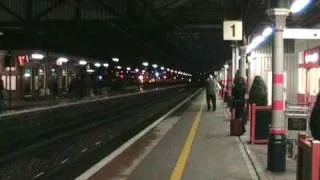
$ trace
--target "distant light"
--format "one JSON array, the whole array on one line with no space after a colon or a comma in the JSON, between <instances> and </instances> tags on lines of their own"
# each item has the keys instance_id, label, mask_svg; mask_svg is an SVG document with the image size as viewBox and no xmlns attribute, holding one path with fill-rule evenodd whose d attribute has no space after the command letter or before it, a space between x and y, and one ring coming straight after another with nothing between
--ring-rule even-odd
<instances>
[{"instance_id":1,"label":"distant light","mask_svg":"<svg viewBox=\"0 0 320 180\"><path fill-rule=\"evenodd\" d=\"M226 64L225 63L224 68L228 69L230 67L228 66L230 65Z\"/></svg>"},{"instance_id":2,"label":"distant light","mask_svg":"<svg viewBox=\"0 0 320 180\"><path fill-rule=\"evenodd\" d=\"M119 62L119 58L112 58L112 61L117 62Z\"/></svg>"},{"instance_id":3,"label":"distant light","mask_svg":"<svg viewBox=\"0 0 320 180\"><path fill-rule=\"evenodd\" d=\"M137 69L136 67L135 72L138 73L139 71L138 67Z\"/></svg>"},{"instance_id":4,"label":"distant light","mask_svg":"<svg viewBox=\"0 0 320 180\"><path fill-rule=\"evenodd\" d=\"M32 59L42 60L44 57L44 55L36 53L31 55Z\"/></svg>"},{"instance_id":5,"label":"distant light","mask_svg":"<svg viewBox=\"0 0 320 180\"><path fill-rule=\"evenodd\" d=\"M141 75L137 78L142 82L143 82L143 76Z\"/></svg>"},{"instance_id":6,"label":"distant light","mask_svg":"<svg viewBox=\"0 0 320 180\"><path fill-rule=\"evenodd\" d=\"M159 77L159 72L156 72L155 75L157 77Z\"/></svg>"},{"instance_id":7,"label":"distant light","mask_svg":"<svg viewBox=\"0 0 320 180\"><path fill-rule=\"evenodd\" d=\"M102 80L103 78L100 74L98 77L99 80Z\"/></svg>"},{"instance_id":8,"label":"distant light","mask_svg":"<svg viewBox=\"0 0 320 180\"><path fill-rule=\"evenodd\" d=\"M0 32L0 36L4 35L4 33L2 32Z\"/></svg>"},{"instance_id":9,"label":"distant light","mask_svg":"<svg viewBox=\"0 0 320 180\"><path fill-rule=\"evenodd\" d=\"M262 34L262 36L267 37L271 35L273 31L274 30L270 27L266 27L268 28L265 28Z\"/></svg>"},{"instance_id":10,"label":"distant light","mask_svg":"<svg viewBox=\"0 0 320 180\"><path fill-rule=\"evenodd\" d=\"M170 68L167 68L167 71L170 71Z\"/></svg>"},{"instance_id":11,"label":"distant light","mask_svg":"<svg viewBox=\"0 0 320 180\"><path fill-rule=\"evenodd\" d=\"M143 62L142 65L146 67L150 65L149 64L148 62Z\"/></svg>"},{"instance_id":12,"label":"distant light","mask_svg":"<svg viewBox=\"0 0 320 180\"><path fill-rule=\"evenodd\" d=\"M55 69L51 69L52 72L55 72Z\"/></svg>"},{"instance_id":13,"label":"distant light","mask_svg":"<svg viewBox=\"0 0 320 180\"><path fill-rule=\"evenodd\" d=\"M165 68L163 66L159 69L164 70Z\"/></svg>"},{"instance_id":14,"label":"distant light","mask_svg":"<svg viewBox=\"0 0 320 180\"><path fill-rule=\"evenodd\" d=\"M88 62L84 60L80 60L79 63L81 65L86 65L87 63Z\"/></svg>"},{"instance_id":15,"label":"distant light","mask_svg":"<svg viewBox=\"0 0 320 180\"><path fill-rule=\"evenodd\" d=\"M159 66L157 64L153 64L152 66L153 68L157 68Z\"/></svg>"},{"instance_id":16,"label":"distant light","mask_svg":"<svg viewBox=\"0 0 320 180\"><path fill-rule=\"evenodd\" d=\"M301 11L307 6L308 6L309 3L310 5L311 0L295 0L291 6L290 11L293 13L297 13Z\"/></svg>"},{"instance_id":17,"label":"distant light","mask_svg":"<svg viewBox=\"0 0 320 180\"><path fill-rule=\"evenodd\" d=\"M56 62L56 64L60 66L64 63L68 62L68 59L64 57L60 57L62 58L58 58Z\"/></svg>"},{"instance_id":18,"label":"distant light","mask_svg":"<svg viewBox=\"0 0 320 180\"><path fill-rule=\"evenodd\" d=\"M100 66L101 68L101 64L99 63L95 63L94 66L99 68Z\"/></svg>"},{"instance_id":19,"label":"distant light","mask_svg":"<svg viewBox=\"0 0 320 180\"><path fill-rule=\"evenodd\" d=\"M116 66L117 69L122 69L122 67L120 66Z\"/></svg>"},{"instance_id":20,"label":"distant light","mask_svg":"<svg viewBox=\"0 0 320 180\"><path fill-rule=\"evenodd\" d=\"M64 57L62 57L57 59L59 60L57 61L62 62L68 62L68 59Z\"/></svg>"},{"instance_id":21,"label":"distant light","mask_svg":"<svg viewBox=\"0 0 320 180\"><path fill-rule=\"evenodd\" d=\"M127 67L126 70L129 71L132 69L129 67Z\"/></svg>"},{"instance_id":22,"label":"distant light","mask_svg":"<svg viewBox=\"0 0 320 180\"><path fill-rule=\"evenodd\" d=\"M90 73L94 72L94 70L92 69L87 69L86 71Z\"/></svg>"},{"instance_id":23,"label":"distant light","mask_svg":"<svg viewBox=\"0 0 320 180\"><path fill-rule=\"evenodd\" d=\"M109 67L109 64L108 63L104 63L103 66L107 68Z\"/></svg>"}]
</instances>

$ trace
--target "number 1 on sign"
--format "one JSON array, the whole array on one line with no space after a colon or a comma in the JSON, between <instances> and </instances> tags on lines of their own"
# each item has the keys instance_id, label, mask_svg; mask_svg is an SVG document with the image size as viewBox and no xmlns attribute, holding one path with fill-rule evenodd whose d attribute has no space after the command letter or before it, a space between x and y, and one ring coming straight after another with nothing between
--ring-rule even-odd
<instances>
[{"instance_id":1,"label":"number 1 on sign","mask_svg":"<svg viewBox=\"0 0 320 180\"><path fill-rule=\"evenodd\" d=\"M232 33L233 35L231 36L235 37L235 25L234 23L231 27L232 29Z\"/></svg>"}]
</instances>

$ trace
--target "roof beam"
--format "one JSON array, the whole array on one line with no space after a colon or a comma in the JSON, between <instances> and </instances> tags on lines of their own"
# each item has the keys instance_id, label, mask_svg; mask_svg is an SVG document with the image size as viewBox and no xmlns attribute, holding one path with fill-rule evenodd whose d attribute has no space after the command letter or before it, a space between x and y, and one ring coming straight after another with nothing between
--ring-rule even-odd
<instances>
[{"instance_id":1,"label":"roof beam","mask_svg":"<svg viewBox=\"0 0 320 180\"><path fill-rule=\"evenodd\" d=\"M34 21L38 21L42 19L41 18L47 15L54 9L60 6L68 0L56 0L54 4L51 6L47 8L41 12L35 17L33 19Z\"/></svg>"},{"instance_id":2,"label":"roof beam","mask_svg":"<svg viewBox=\"0 0 320 180\"><path fill-rule=\"evenodd\" d=\"M193 24L190 24L182 26L187 29L222 29L222 25L218 24L198 24L200 25Z\"/></svg>"},{"instance_id":3,"label":"roof beam","mask_svg":"<svg viewBox=\"0 0 320 180\"><path fill-rule=\"evenodd\" d=\"M3 3L3 2L0 1L0 8L12 15L17 19L20 21L24 21L24 20L18 13L14 11Z\"/></svg>"}]
</instances>

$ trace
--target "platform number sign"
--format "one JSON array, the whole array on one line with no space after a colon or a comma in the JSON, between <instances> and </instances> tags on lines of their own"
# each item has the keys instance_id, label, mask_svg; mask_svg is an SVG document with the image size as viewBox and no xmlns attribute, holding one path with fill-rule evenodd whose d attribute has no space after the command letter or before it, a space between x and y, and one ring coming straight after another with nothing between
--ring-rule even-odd
<instances>
[{"instance_id":1,"label":"platform number sign","mask_svg":"<svg viewBox=\"0 0 320 180\"><path fill-rule=\"evenodd\" d=\"M224 40L237 41L242 40L243 36L243 34L242 21L224 21L223 26L223 32L224 30L223 36Z\"/></svg>"}]
</instances>

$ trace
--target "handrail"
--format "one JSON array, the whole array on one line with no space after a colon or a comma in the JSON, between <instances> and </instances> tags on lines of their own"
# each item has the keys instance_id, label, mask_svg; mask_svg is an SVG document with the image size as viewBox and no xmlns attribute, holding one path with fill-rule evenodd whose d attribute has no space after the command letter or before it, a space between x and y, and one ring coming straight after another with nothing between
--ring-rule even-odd
<instances>
[{"instance_id":1,"label":"handrail","mask_svg":"<svg viewBox=\"0 0 320 180\"><path fill-rule=\"evenodd\" d=\"M84 104L92 102L95 102L108 100L115 99L132 96L150 93L153 92L162 91L166 90L171 89L182 87L186 87L186 85L184 84L182 85L178 85L169 87L152 89L150 90L146 90L132 93L128 93L114 96L98 98L91 99L81 100L74 102L70 102L63 104L54 105L50 105L45 107L39 107L37 108L24 110L15 112L11 112L3 114L0 114L0 121L4 119L2 118L5 117L22 114L27 113L42 111L48 110L50 109L54 109L76 105Z\"/></svg>"}]
</instances>

